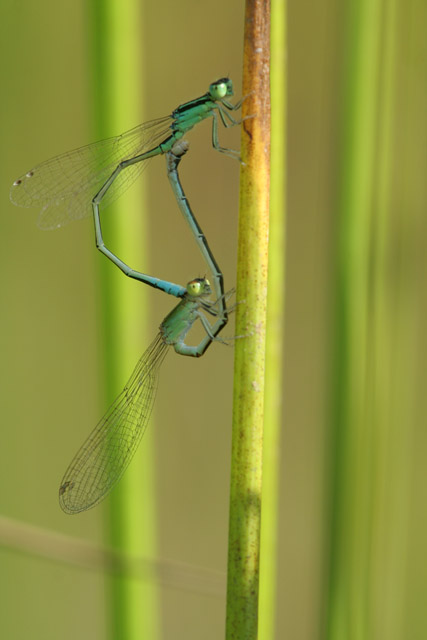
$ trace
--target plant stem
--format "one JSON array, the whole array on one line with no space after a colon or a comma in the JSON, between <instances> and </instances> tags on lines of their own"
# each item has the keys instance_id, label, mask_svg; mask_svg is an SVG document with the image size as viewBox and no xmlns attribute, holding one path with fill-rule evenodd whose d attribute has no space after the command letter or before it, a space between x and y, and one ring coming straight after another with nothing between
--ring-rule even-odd
<instances>
[{"instance_id":1,"label":"plant stem","mask_svg":"<svg viewBox=\"0 0 427 640\"><path fill-rule=\"evenodd\" d=\"M246 4L245 20L243 93L250 96L243 104L243 116L256 116L244 121L242 129L242 159L240 199L238 263L237 270L237 302L236 333L245 337L236 341L232 443L227 604L226 640L253 640L257 638L258 616L259 562L262 477L262 449L264 406L265 339L268 259L270 119L269 66L270 13L268 1L248 0Z\"/></svg>"}]
</instances>

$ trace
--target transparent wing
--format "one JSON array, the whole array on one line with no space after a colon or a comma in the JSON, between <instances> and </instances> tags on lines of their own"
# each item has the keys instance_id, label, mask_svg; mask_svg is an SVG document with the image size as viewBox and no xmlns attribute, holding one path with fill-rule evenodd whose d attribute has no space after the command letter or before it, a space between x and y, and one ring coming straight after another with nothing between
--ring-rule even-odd
<instances>
[{"instance_id":1,"label":"transparent wing","mask_svg":"<svg viewBox=\"0 0 427 640\"><path fill-rule=\"evenodd\" d=\"M166 354L168 346L159 334L145 352L137 364L128 383L75 456L64 475L59 491L59 500L61 508L70 515L89 509L101 501L119 481L132 458L144 433L152 411L157 386L158 370Z\"/></svg>"},{"instance_id":2,"label":"transparent wing","mask_svg":"<svg viewBox=\"0 0 427 640\"><path fill-rule=\"evenodd\" d=\"M16 180L11 187L10 198L15 205L26 207L37 206L41 208L38 224L41 228L52 229L62 226L70 221L90 216L92 211L91 200L121 161L137 156L154 147L170 134L171 115L163 118L144 123L119 136L100 141L57 156L38 165ZM131 185L146 165L146 160L129 167L121 173L111 186L102 203L107 204L113 201Z\"/></svg>"}]
</instances>

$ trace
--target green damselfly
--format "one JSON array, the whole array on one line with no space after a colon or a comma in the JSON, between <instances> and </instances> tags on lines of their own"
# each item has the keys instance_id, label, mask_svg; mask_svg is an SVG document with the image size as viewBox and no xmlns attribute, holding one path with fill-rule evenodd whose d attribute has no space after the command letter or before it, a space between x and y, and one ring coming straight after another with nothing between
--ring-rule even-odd
<instances>
[{"instance_id":1,"label":"green damselfly","mask_svg":"<svg viewBox=\"0 0 427 640\"><path fill-rule=\"evenodd\" d=\"M226 99L233 95L233 84L229 78L221 78L211 84L205 94L179 106L168 116L141 124L121 135L100 141L57 156L38 165L13 182L10 194L11 201L17 206L28 207L41 206L38 224L43 229L55 229L71 221L89 216L102 203L107 204L113 201L131 185L152 157L167 153L180 138L201 121L212 118L212 144L216 150L238 159L239 152L220 146L218 136L218 115L225 127L235 126L243 121L232 118L231 112L240 108L244 97L234 105Z\"/></svg>"}]
</instances>

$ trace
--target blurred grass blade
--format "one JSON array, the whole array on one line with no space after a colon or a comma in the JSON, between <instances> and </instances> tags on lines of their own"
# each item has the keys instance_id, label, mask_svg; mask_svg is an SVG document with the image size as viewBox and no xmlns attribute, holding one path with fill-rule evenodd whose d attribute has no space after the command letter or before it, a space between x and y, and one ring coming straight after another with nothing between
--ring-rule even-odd
<instances>
[{"instance_id":1,"label":"blurred grass blade","mask_svg":"<svg viewBox=\"0 0 427 640\"><path fill-rule=\"evenodd\" d=\"M338 285L339 302L336 351L333 500L328 628L328 638L335 640L375 640L382 637L392 640L402 639L402 574L399 565L405 554L405 505L403 500L406 449L403 423L399 424L406 401L403 387L399 384L398 343L403 337L395 314L396 297L403 292L390 287L396 267L393 263L396 240L393 231L395 212L393 197L397 124L396 119L397 31L396 0L387 3L362 1L348 4L349 12L347 24L348 64L345 75L344 128L344 145L342 157L342 195L340 205L340 235Z\"/></svg>"},{"instance_id":2,"label":"blurred grass blade","mask_svg":"<svg viewBox=\"0 0 427 640\"><path fill-rule=\"evenodd\" d=\"M95 139L101 139L143 120L141 93L143 85L143 69L142 4L136 0L120 3L109 0L103 3L93 2L90 7L93 36L95 123ZM103 315L104 358L106 393L110 401L115 397L153 336L153 332L145 333L147 311L143 304L146 292L144 287L137 287L101 257L100 262ZM106 522L108 544L117 551L131 556L153 558L157 557L153 480L153 453L150 447L150 439L146 437L133 462L109 501L109 516ZM149 583L144 583L135 576L118 575L110 578L110 603L107 608L110 618L107 624L112 640L148 638L155 640L159 633L158 598L156 587ZM139 189L132 190L115 204L116 212L112 212L110 207L104 220L107 231L114 240L114 248L119 256L130 256L129 261L140 254L144 247L145 228L144 211L145 178L139 180Z\"/></svg>"}]
</instances>

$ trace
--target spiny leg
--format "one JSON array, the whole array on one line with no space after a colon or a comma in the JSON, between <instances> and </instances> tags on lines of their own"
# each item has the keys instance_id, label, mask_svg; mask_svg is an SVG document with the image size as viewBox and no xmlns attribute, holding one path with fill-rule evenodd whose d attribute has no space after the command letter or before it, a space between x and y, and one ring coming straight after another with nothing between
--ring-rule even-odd
<instances>
[{"instance_id":1,"label":"spiny leg","mask_svg":"<svg viewBox=\"0 0 427 640\"><path fill-rule=\"evenodd\" d=\"M215 149L220 152L240 161L240 153L235 150L221 147L219 143L218 132L218 122L216 113L214 112L212 115L213 120L212 127L212 144Z\"/></svg>"},{"instance_id":2,"label":"spiny leg","mask_svg":"<svg viewBox=\"0 0 427 640\"><path fill-rule=\"evenodd\" d=\"M221 104L225 106L228 110L233 111L238 110L246 99L250 97L254 92L253 91L248 94L244 96L233 105L232 103L225 99L221 99Z\"/></svg>"}]
</instances>

